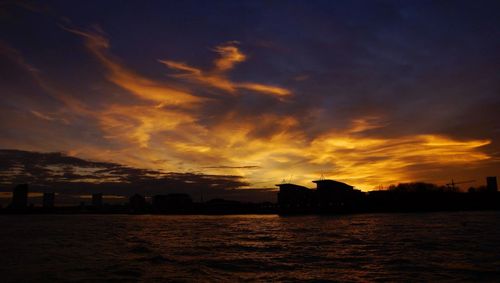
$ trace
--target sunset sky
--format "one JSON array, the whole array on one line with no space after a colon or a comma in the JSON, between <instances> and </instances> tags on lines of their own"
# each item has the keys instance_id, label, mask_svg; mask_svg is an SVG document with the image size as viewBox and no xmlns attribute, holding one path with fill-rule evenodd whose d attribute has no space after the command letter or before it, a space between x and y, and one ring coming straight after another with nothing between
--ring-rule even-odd
<instances>
[{"instance_id":1,"label":"sunset sky","mask_svg":"<svg viewBox=\"0 0 500 283\"><path fill-rule=\"evenodd\" d=\"M0 148L46 153L57 152L83 160L110 163L157 172L237 177L234 188L270 188L284 180L308 186L321 176L345 182L365 191L401 182L422 181L444 184L452 180L478 180L467 185L483 185L485 176L500 174L500 1L45 1L41 2L1 1L0 6ZM62 166L73 174L72 182L89 180L80 168L68 168L68 164L55 162L45 167ZM3 164L3 179L16 170Z\"/></svg>"}]
</instances>

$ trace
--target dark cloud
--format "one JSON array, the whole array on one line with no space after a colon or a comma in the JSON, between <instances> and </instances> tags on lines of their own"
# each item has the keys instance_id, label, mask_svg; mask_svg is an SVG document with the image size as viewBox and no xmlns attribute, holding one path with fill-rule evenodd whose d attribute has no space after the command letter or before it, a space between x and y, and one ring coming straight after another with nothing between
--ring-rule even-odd
<instances>
[{"instance_id":1,"label":"dark cloud","mask_svg":"<svg viewBox=\"0 0 500 283\"><path fill-rule=\"evenodd\" d=\"M52 191L57 193L78 195L99 192L106 194L128 196L134 193L140 193L150 195L173 192L183 192L198 196L202 190L206 197L223 196L230 196L234 197L243 194L254 193L250 200L259 199L259 191L248 189L238 194L234 190L248 185L240 176L166 172L134 168L113 163L91 161L65 155L61 153L45 153L14 150L0 150L0 183L4 191L9 191L15 184L28 183L36 191ZM261 191L267 197L265 189Z\"/></svg>"}]
</instances>

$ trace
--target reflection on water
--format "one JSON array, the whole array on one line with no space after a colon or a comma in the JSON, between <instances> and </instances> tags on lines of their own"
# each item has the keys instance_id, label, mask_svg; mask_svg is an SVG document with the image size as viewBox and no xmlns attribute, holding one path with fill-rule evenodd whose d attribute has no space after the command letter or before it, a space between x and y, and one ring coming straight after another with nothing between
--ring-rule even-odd
<instances>
[{"instance_id":1,"label":"reflection on water","mask_svg":"<svg viewBox=\"0 0 500 283\"><path fill-rule=\"evenodd\" d=\"M299 280L372 281L500 280L500 212L465 212L459 213L392 214L375 214L340 216L314 216L292 217L265 216L176 216L82 215L25 215L0 217L0 273L2 282L23 281L147 281L294 281Z\"/></svg>"}]
</instances>

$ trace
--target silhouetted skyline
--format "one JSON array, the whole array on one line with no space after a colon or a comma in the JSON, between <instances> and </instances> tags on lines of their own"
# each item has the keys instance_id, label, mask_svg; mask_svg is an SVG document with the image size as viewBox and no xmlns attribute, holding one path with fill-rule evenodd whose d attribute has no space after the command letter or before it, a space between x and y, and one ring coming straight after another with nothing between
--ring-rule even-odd
<instances>
[{"instance_id":1,"label":"silhouetted skyline","mask_svg":"<svg viewBox=\"0 0 500 283\"><path fill-rule=\"evenodd\" d=\"M487 176L485 185L478 187L470 187L467 192L459 191L455 184L448 184L441 186L424 182L406 183L391 186L385 190L378 190L363 192L346 183L324 178L312 181L317 187L313 189L291 183L284 182L276 185L280 189L276 194L276 202L267 202L255 203L248 199L240 201L216 198L205 201L202 196L197 203L188 193L169 193L166 187L161 194L146 196L136 193L128 198L128 202L111 203L105 202L105 193L92 193L90 205L82 201L79 206L55 205L55 193L43 192L43 207L37 207L29 197L29 184L19 184L13 188L10 203L5 210L0 208L0 214L45 214L50 213L79 214L88 213L111 214L260 214L278 214L282 215L303 214L338 214L388 212L420 212L445 211L500 210L500 195L498 188L496 176Z\"/></svg>"},{"instance_id":2,"label":"silhouetted skyline","mask_svg":"<svg viewBox=\"0 0 500 283\"><path fill-rule=\"evenodd\" d=\"M134 168L114 163L90 161L68 156L60 153L43 153L14 150L0 150L0 160L4 167L0 174L0 203L6 205L11 196L8 194L16 184L30 184L31 194L37 194L32 203L40 205L53 203L57 193L58 203L72 205L82 202L96 206L100 206L105 202L117 204L123 203L133 194L148 196L183 193L190 195L195 202L217 198L250 202L275 202L277 197L275 188L248 188L249 184L244 182L242 176L208 175L200 173L174 173ZM451 180L447 184L442 183L435 185L450 189L465 192L470 188L497 188L496 176L477 176L476 180ZM327 188L331 183L360 191L357 187L337 181L323 181L324 178L316 180L321 190L323 182ZM283 180L283 186L291 186L300 190L310 190L305 186L297 184L290 184L290 180ZM374 183L374 190L386 189L391 187L377 187ZM392 186L406 182L395 182Z\"/></svg>"}]
</instances>

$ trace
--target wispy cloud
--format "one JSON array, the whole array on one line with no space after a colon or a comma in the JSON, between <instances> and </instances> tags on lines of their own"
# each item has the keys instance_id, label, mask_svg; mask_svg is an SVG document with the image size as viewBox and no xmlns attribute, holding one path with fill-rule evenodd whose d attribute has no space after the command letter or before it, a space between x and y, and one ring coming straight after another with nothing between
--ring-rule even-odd
<instances>
[{"instance_id":1,"label":"wispy cloud","mask_svg":"<svg viewBox=\"0 0 500 283\"><path fill-rule=\"evenodd\" d=\"M233 42L228 42L222 45L217 46L214 50L220 55L220 58L215 60L214 63L215 67L215 71L222 72L228 71L234 67L238 63L246 61L246 55L244 54L238 49L237 44L240 44L236 41L231 41Z\"/></svg>"},{"instance_id":2,"label":"wispy cloud","mask_svg":"<svg viewBox=\"0 0 500 283\"><path fill-rule=\"evenodd\" d=\"M198 68L190 66L183 62L178 62L167 60L158 60L171 69L182 72L179 74L175 74L174 77L182 78L197 82L202 84L221 89L232 94L238 94L237 89L244 89L253 91L259 93L276 96L277 97L287 97L293 93L289 90L282 87L250 82L232 82L227 76L227 72L234 68L236 64L243 62L247 59L246 55L240 51L235 40L215 47L214 51L219 54L220 57L214 60L214 66L212 70L204 71Z\"/></svg>"},{"instance_id":3,"label":"wispy cloud","mask_svg":"<svg viewBox=\"0 0 500 283\"><path fill-rule=\"evenodd\" d=\"M71 155L100 160L108 160L127 165L88 172L82 169L48 173L43 169L31 168L33 174L44 176L89 181L93 175L111 180L143 181L144 174L157 174L152 172L191 172L192 176L218 174L223 173L238 188L255 185L269 187L284 177L294 175L294 181L305 184L324 173L333 178L348 182L365 189L381 184L425 178L430 172L480 164L491 160L491 156L483 149L491 144L491 140L484 138L458 138L438 131L393 133L384 136L383 131L391 126L389 113L372 114L361 111L345 114L338 127L332 126L339 114L329 109L330 105L308 105L287 87L242 81L237 82L230 79L230 72L243 62L253 59L243 53L236 42L228 42L213 48L218 57L213 62L213 67L207 70L181 62L162 60L160 62L177 73L164 80L147 76L127 65L124 60L111 52L109 39L99 30L86 31L66 27L65 30L82 38L86 48L102 69L96 69L96 76L102 76L104 83L118 90L116 96L101 90L95 107L86 104L84 98L64 89L63 84L57 77L47 81L40 69L24 60L19 52L7 47L2 50L38 83L39 88L63 104L60 111L45 111L35 107L27 109L28 116L46 124L65 119L69 113L76 113L81 119L73 125L76 131L82 132L81 138L74 138L68 131L55 128L48 133L42 133L27 121L25 132L38 134L20 140L35 149L41 143L49 147L47 140L54 141L50 148L54 150L65 150ZM203 94L206 88L214 88L228 94L206 98ZM246 104L244 99L249 91L270 96L251 96L254 105ZM145 168L138 178L131 168ZM318 108L321 113L335 113L328 117L314 113ZM311 130L312 125L326 125L320 130ZM1 144L15 144L6 142L9 137L0 137ZM308 76L307 81L315 79Z\"/></svg>"},{"instance_id":4,"label":"wispy cloud","mask_svg":"<svg viewBox=\"0 0 500 283\"><path fill-rule=\"evenodd\" d=\"M167 84L152 80L138 74L124 66L108 54L109 42L102 34L97 31L84 31L71 28L63 27L63 29L80 36L84 38L87 47L103 65L107 68L109 80L138 97L145 100L157 102L163 105L169 105L187 107L191 108L193 104L201 102L203 99L192 94L187 91L175 88Z\"/></svg>"},{"instance_id":5,"label":"wispy cloud","mask_svg":"<svg viewBox=\"0 0 500 283\"><path fill-rule=\"evenodd\" d=\"M251 165L241 166L226 166L222 165L220 166L210 166L204 167L202 168L213 169L259 169L262 167L260 166Z\"/></svg>"}]
</instances>

